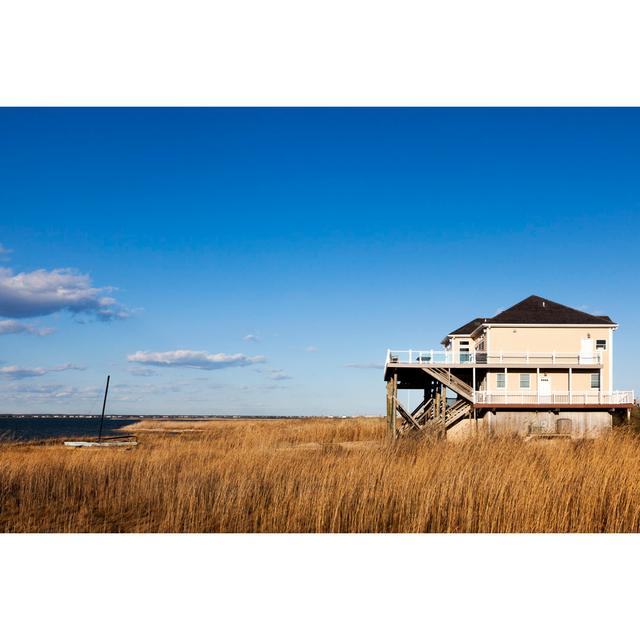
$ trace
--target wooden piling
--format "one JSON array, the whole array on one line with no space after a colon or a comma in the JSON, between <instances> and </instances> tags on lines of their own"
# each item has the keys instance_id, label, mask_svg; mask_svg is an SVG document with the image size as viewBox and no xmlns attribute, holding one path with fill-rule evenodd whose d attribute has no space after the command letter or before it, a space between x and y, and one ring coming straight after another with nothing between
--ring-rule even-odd
<instances>
[{"instance_id":1,"label":"wooden piling","mask_svg":"<svg viewBox=\"0 0 640 640\"><path fill-rule=\"evenodd\" d=\"M397 437L397 428L396 424L397 408L397 373L394 373L392 378L387 383L387 426L390 434L393 438Z\"/></svg>"}]
</instances>

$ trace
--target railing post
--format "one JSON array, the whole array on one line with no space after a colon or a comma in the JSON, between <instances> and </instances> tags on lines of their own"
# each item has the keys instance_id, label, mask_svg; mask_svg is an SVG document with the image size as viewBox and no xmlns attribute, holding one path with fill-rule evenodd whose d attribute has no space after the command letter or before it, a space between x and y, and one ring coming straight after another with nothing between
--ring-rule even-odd
<instances>
[{"instance_id":1,"label":"railing post","mask_svg":"<svg viewBox=\"0 0 640 640\"><path fill-rule=\"evenodd\" d=\"M569 401L569 404L572 404L572 367L569 367L568 380Z\"/></svg>"},{"instance_id":2,"label":"railing post","mask_svg":"<svg viewBox=\"0 0 640 640\"><path fill-rule=\"evenodd\" d=\"M412 363L412 351L410 348L409 353L408 363L410 363L408 364Z\"/></svg>"},{"instance_id":3,"label":"railing post","mask_svg":"<svg viewBox=\"0 0 640 640\"><path fill-rule=\"evenodd\" d=\"M600 371L599 374L599 379L598 398L598 404L602 404L602 371Z\"/></svg>"}]
</instances>

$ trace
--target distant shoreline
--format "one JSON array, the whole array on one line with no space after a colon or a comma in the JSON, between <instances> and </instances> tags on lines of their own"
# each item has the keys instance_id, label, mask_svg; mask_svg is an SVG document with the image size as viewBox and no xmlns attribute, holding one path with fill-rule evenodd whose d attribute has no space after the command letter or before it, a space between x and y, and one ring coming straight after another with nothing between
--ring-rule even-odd
<instances>
[{"instance_id":1,"label":"distant shoreline","mask_svg":"<svg viewBox=\"0 0 640 640\"><path fill-rule=\"evenodd\" d=\"M31 441L52 439L93 437L97 435L100 416L93 414L0 414L0 441ZM351 416L322 416L318 417L300 416L281 416L199 415L188 414L172 415L165 414L151 415L133 415L107 414L103 427L103 435L115 436L122 433L121 429L135 423L147 420L158 422L220 422L239 421L270 422L279 420L322 419L351 419Z\"/></svg>"},{"instance_id":2,"label":"distant shoreline","mask_svg":"<svg viewBox=\"0 0 640 640\"><path fill-rule=\"evenodd\" d=\"M141 420L145 419L162 420L229 420L236 419L240 420L255 419L293 419L316 418L356 418L360 417L369 418L384 417L380 414L336 415L260 415L234 414L105 414L105 419L116 420ZM43 413L34 414L20 413L0 414L0 420L7 419L98 419L100 414L88 414L72 413L68 414L54 413L47 414Z\"/></svg>"}]
</instances>

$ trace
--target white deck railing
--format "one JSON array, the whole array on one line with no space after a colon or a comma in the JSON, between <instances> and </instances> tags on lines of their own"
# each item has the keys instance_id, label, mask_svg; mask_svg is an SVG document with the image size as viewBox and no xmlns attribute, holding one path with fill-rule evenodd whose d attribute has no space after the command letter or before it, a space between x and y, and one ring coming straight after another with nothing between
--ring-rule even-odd
<instances>
[{"instance_id":1,"label":"white deck railing","mask_svg":"<svg viewBox=\"0 0 640 640\"><path fill-rule=\"evenodd\" d=\"M504 404L515 405L519 404L526 405L551 405L556 404L561 405L565 404L569 405L629 405L634 403L634 391L614 391L610 393L606 392L566 392L547 394L538 394L534 392L523 393L510 391L474 391L474 402L478 404L500 405Z\"/></svg>"},{"instance_id":2,"label":"white deck railing","mask_svg":"<svg viewBox=\"0 0 640 640\"><path fill-rule=\"evenodd\" d=\"M602 363L602 350L590 353L570 352L522 352L499 351L494 352L480 351L466 353L432 350L388 350L386 364L418 364L422 365L439 364L493 364L506 366L513 364L549 365L553 364L566 366L592 364L598 365Z\"/></svg>"}]
</instances>

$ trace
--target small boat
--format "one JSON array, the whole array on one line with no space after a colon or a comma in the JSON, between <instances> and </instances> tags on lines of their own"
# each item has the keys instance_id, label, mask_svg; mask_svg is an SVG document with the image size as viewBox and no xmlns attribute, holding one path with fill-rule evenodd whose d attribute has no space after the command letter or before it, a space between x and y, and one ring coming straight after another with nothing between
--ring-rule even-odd
<instances>
[{"instance_id":1,"label":"small boat","mask_svg":"<svg viewBox=\"0 0 640 640\"><path fill-rule=\"evenodd\" d=\"M76 441L65 441L63 446L74 447L126 447L137 446L138 443L134 436L128 434L117 436L110 436L103 438L102 435L105 412L110 379L110 374L107 378L101 416L97 441L92 440Z\"/></svg>"},{"instance_id":2,"label":"small boat","mask_svg":"<svg viewBox=\"0 0 640 640\"><path fill-rule=\"evenodd\" d=\"M138 442L134 440L132 441L103 441L99 442L95 441L65 441L63 445L70 447L124 447L137 446Z\"/></svg>"}]
</instances>

